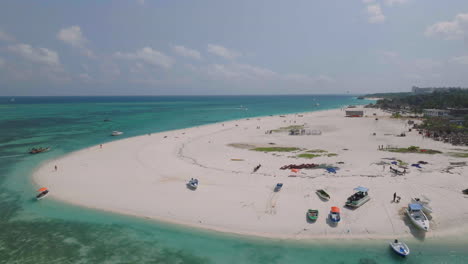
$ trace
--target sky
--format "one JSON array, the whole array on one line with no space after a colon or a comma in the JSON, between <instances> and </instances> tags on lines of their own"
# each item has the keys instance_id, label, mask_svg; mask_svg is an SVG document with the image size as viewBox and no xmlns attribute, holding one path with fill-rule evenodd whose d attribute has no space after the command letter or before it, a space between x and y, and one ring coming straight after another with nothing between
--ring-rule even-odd
<instances>
[{"instance_id":1,"label":"sky","mask_svg":"<svg viewBox=\"0 0 468 264\"><path fill-rule=\"evenodd\" d=\"M367 93L409 91L412 86L426 87L453 86L468 87L468 0L462 0L262 0L196 0L115 0L111 1L17 0L1 0L0 5L0 96L75 95L228 95L247 94L363 94Z\"/></svg>"}]
</instances>

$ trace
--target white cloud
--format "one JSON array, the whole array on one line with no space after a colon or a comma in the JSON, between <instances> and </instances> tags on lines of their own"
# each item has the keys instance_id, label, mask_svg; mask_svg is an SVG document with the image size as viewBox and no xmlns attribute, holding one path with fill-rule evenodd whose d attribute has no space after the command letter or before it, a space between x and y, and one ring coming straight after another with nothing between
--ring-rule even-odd
<instances>
[{"instance_id":1,"label":"white cloud","mask_svg":"<svg viewBox=\"0 0 468 264\"><path fill-rule=\"evenodd\" d=\"M80 49L84 55L90 57L94 57L94 56L93 52L86 47L86 45L88 41L84 36L79 26L72 26L70 27L61 29L57 34L57 38L67 44L72 46L72 47Z\"/></svg>"},{"instance_id":2,"label":"white cloud","mask_svg":"<svg viewBox=\"0 0 468 264\"><path fill-rule=\"evenodd\" d=\"M370 4L372 5L368 5L366 9L367 13L369 16L368 21L371 23L382 23L385 21L385 17L382 12L382 10L379 4Z\"/></svg>"},{"instance_id":3,"label":"white cloud","mask_svg":"<svg viewBox=\"0 0 468 264\"><path fill-rule=\"evenodd\" d=\"M181 56L188 57L196 59L201 59L201 55L199 51L193 49L187 48L183 46L177 45L173 45L172 48L174 52Z\"/></svg>"},{"instance_id":4,"label":"white cloud","mask_svg":"<svg viewBox=\"0 0 468 264\"><path fill-rule=\"evenodd\" d=\"M461 13L456 16L452 21L443 21L430 26L426 29L425 34L427 36L438 36L442 37L446 39L457 39L461 38L467 34L468 30L468 13Z\"/></svg>"},{"instance_id":5,"label":"white cloud","mask_svg":"<svg viewBox=\"0 0 468 264\"><path fill-rule=\"evenodd\" d=\"M390 6L396 5L399 4L404 4L410 1L408 0L385 0L385 3Z\"/></svg>"},{"instance_id":6,"label":"white cloud","mask_svg":"<svg viewBox=\"0 0 468 264\"><path fill-rule=\"evenodd\" d=\"M11 42L15 41L15 38L13 37L7 33L1 30L0 31L0 41Z\"/></svg>"},{"instance_id":7,"label":"white cloud","mask_svg":"<svg viewBox=\"0 0 468 264\"><path fill-rule=\"evenodd\" d=\"M92 81L92 77L87 73L82 73L78 75L78 78L82 81L87 83Z\"/></svg>"},{"instance_id":8,"label":"white cloud","mask_svg":"<svg viewBox=\"0 0 468 264\"><path fill-rule=\"evenodd\" d=\"M0 67L2 67L6 64L4 59L0 57Z\"/></svg>"},{"instance_id":9,"label":"white cloud","mask_svg":"<svg viewBox=\"0 0 468 264\"><path fill-rule=\"evenodd\" d=\"M366 4L373 3L376 1L374 0L362 0L362 2Z\"/></svg>"},{"instance_id":10,"label":"white cloud","mask_svg":"<svg viewBox=\"0 0 468 264\"><path fill-rule=\"evenodd\" d=\"M127 53L117 52L113 55L117 58L132 60L140 61L148 64L162 67L166 69L170 68L174 65L175 61L174 59L168 56L163 53L153 49L149 47L145 47L133 53Z\"/></svg>"},{"instance_id":11,"label":"white cloud","mask_svg":"<svg viewBox=\"0 0 468 264\"><path fill-rule=\"evenodd\" d=\"M145 4L145 0L137 0L137 3L141 5L144 5Z\"/></svg>"},{"instance_id":12,"label":"white cloud","mask_svg":"<svg viewBox=\"0 0 468 264\"><path fill-rule=\"evenodd\" d=\"M60 63L59 56L55 51L44 48L35 48L27 44L17 44L8 46L8 50L13 53L17 54L27 60L38 63L54 67L60 67Z\"/></svg>"},{"instance_id":13,"label":"white cloud","mask_svg":"<svg viewBox=\"0 0 468 264\"><path fill-rule=\"evenodd\" d=\"M236 59L234 58L241 56L241 53L233 50L231 50L219 45L209 44L207 50L208 52L221 57L232 60L232 59Z\"/></svg>"},{"instance_id":14,"label":"white cloud","mask_svg":"<svg viewBox=\"0 0 468 264\"><path fill-rule=\"evenodd\" d=\"M451 59L451 62L460 63L458 64L468 65L468 56L458 56L460 57L455 57Z\"/></svg>"}]
</instances>

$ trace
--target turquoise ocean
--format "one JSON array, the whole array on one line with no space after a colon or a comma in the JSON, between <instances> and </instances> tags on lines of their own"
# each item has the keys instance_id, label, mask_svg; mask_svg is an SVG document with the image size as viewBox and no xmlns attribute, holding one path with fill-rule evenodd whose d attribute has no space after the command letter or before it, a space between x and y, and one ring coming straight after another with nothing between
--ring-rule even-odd
<instances>
[{"instance_id":1,"label":"turquoise ocean","mask_svg":"<svg viewBox=\"0 0 468 264\"><path fill-rule=\"evenodd\" d=\"M31 181L32 172L40 163L86 147L115 140L108 135L114 130L124 131L127 137L250 117L313 111L336 108L347 105L369 103L351 96L305 95L301 96L259 96L119 97L0 97L0 263L188 263L346 263L361 264L386 263L468 263L468 240L456 237L424 240L407 239L413 253L407 258L396 257L389 248L387 240L329 240L293 241L240 236L190 228L93 210L75 206L48 199L37 202L33 199L36 187ZM50 146L53 150L37 155L26 154L31 147ZM169 201L153 201L164 203Z\"/></svg>"}]
</instances>

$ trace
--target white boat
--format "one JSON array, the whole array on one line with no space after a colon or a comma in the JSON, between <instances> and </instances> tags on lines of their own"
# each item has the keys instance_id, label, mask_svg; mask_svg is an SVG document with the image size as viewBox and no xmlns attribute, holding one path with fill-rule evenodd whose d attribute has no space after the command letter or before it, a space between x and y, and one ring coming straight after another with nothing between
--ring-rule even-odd
<instances>
[{"instance_id":1,"label":"white boat","mask_svg":"<svg viewBox=\"0 0 468 264\"><path fill-rule=\"evenodd\" d=\"M118 136L123 134L123 132L119 131L113 131L111 135L114 136Z\"/></svg>"},{"instance_id":2,"label":"white boat","mask_svg":"<svg viewBox=\"0 0 468 264\"><path fill-rule=\"evenodd\" d=\"M198 179L196 179L192 178L187 184L188 187L192 189L197 189L198 185Z\"/></svg>"},{"instance_id":3,"label":"white boat","mask_svg":"<svg viewBox=\"0 0 468 264\"><path fill-rule=\"evenodd\" d=\"M423 209L422 205L421 205L417 203L412 203L414 204L409 204L406 213L410 219L413 224L418 228L425 231L429 231L429 227L430 227L428 218L427 217L422 210Z\"/></svg>"},{"instance_id":4,"label":"white boat","mask_svg":"<svg viewBox=\"0 0 468 264\"><path fill-rule=\"evenodd\" d=\"M422 211L427 214L431 214L433 211L432 207L429 205L430 201L430 199L425 196L421 195L421 197L412 197L411 199L413 203L416 203L421 205L422 207Z\"/></svg>"},{"instance_id":5,"label":"white boat","mask_svg":"<svg viewBox=\"0 0 468 264\"><path fill-rule=\"evenodd\" d=\"M355 208L359 207L370 200L370 197L368 193L368 188L360 186L354 189L356 192L356 193L349 197L346 202L345 204L350 207L355 207Z\"/></svg>"},{"instance_id":6,"label":"white boat","mask_svg":"<svg viewBox=\"0 0 468 264\"><path fill-rule=\"evenodd\" d=\"M391 248L399 255L404 257L410 254L410 250L408 246L404 243L397 240L394 240L396 241L390 243Z\"/></svg>"}]
</instances>

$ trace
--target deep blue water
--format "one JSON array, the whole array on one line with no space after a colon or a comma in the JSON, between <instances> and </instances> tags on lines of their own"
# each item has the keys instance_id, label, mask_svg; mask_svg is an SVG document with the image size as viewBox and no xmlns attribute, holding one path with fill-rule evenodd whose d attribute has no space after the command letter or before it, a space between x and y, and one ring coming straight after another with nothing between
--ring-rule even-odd
<instances>
[{"instance_id":1,"label":"deep blue water","mask_svg":"<svg viewBox=\"0 0 468 264\"><path fill-rule=\"evenodd\" d=\"M338 108L345 105L368 103L350 96L303 95L299 96L202 96L180 97L19 97L0 97L0 263L360 263L468 263L468 257L466 240L454 239L447 241L430 240L422 242L416 240L410 242L413 254L407 259L396 258L389 249L387 241L309 241L299 242L242 237L175 226L81 208L48 199L37 203L32 200L34 189L31 180L31 172L42 162L85 147L113 140L109 135L112 130L124 130L127 137L149 133L196 126L228 120L250 117ZM51 146L52 151L38 155L26 154L30 147Z\"/></svg>"}]
</instances>

